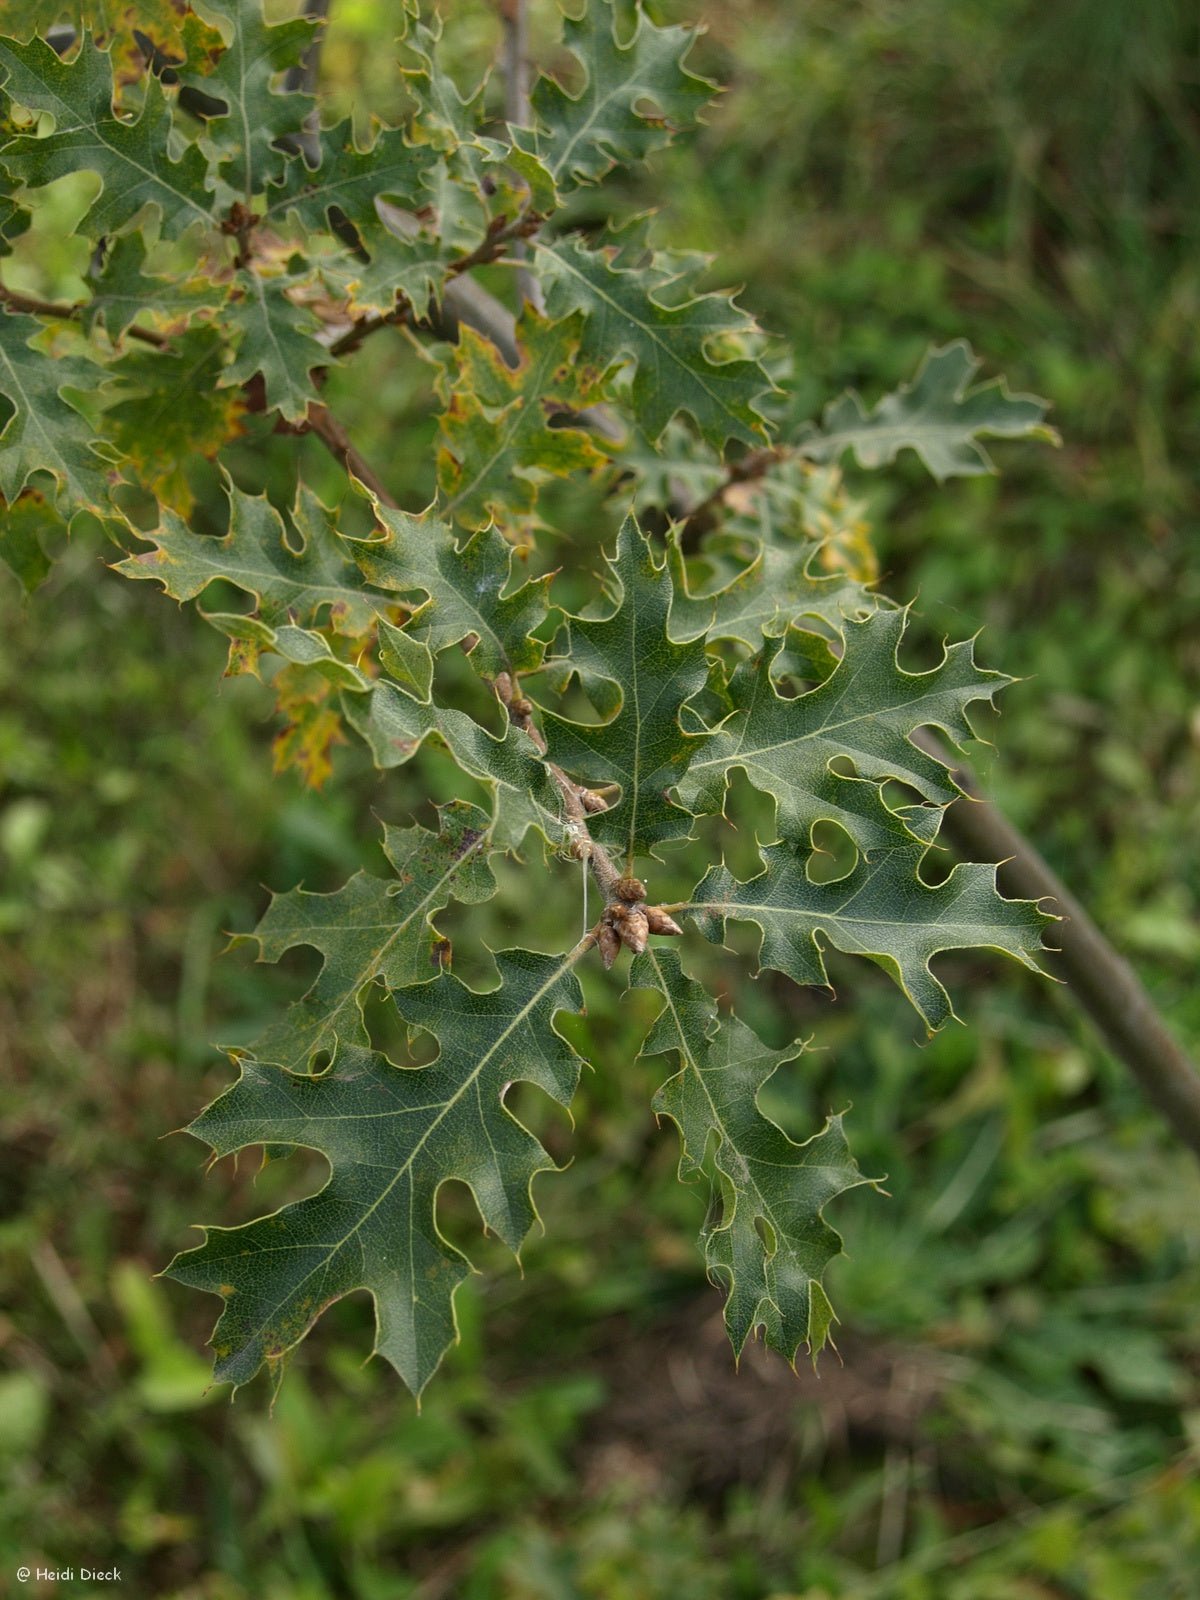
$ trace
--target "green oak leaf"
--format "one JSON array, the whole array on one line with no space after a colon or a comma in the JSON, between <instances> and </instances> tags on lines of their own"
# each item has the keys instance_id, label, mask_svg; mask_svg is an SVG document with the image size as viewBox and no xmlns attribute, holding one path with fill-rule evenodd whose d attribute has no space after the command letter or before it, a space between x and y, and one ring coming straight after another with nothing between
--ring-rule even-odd
<instances>
[{"instance_id":1,"label":"green oak leaf","mask_svg":"<svg viewBox=\"0 0 1200 1600\"><path fill-rule=\"evenodd\" d=\"M561 207L560 197L553 179L539 152L539 139L535 130L511 125L506 129L507 143L497 141L489 142L489 159L506 168L525 186L527 192L526 205L530 210L548 218Z\"/></svg>"},{"instance_id":2,"label":"green oak leaf","mask_svg":"<svg viewBox=\"0 0 1200 1600\"><path fill-rule=\"evenodd\" d=\"M529 670L540 664L544 645L530 635L546 617L549 576L529 581L508 593L515 550L494 527L481 528L458 547L452 528L428 512L417 516L373 502L383 533L365 540L344 540L366 580L375 587L399 594L425 593L430 599L418 611L408 629L436 653L471 636L477 640L471 651L473 663L482 674Z\"/></svg>"},{"instance_id":3,"label":"green oak leaf","mask_svg":"<svg viewBox=\"0 0 1200 1600\"><path fill-rule=\"evenodd\" d=\"M281 138L299 133L314 102L311 94L301 90L272 89L272 80L286 68L299 64L319 25L303 16L274 25L265 25L262 0L216 0L211 11L230 25L226 46L214 65L197 78L184 69L180 81L202 92L205 97L222 101L226 110L205 120L205 137L217 150L220 175L244 202L262 193L284 168L285 155L272 147Z\"/></svg>"},{"instance_id":4,"label":"green oak leaf","mask_svg":"<svg viewBox=\"0 0 1200 1600\"><path fill-rule=\"evenodd\" d=\"M425 20L415 20L404 34L403 77L415 105L412 137L447 156L474 155L483 149L477 129L485 114L486 79L480 81L474 89L464 94L449 72L441 66L439 49L443 25L440 17L434 12Z\"/></svg>"},{"instance_id":5,"label":"green oak leaf","mask_svg":"<svg viewBox=\"0 0 1200 1600\"><path fill-rule=\"evenodd\" d=\"M560 794L528 735L510 723L498 739L459 709L421 702L388 680L377 683L367 696L346 697L344 710L347 720L370 745L376 765L386 770L409 762L429 739L445 748L462 771L483 785L493 796L494 840L497 851L516 851L529 829L534 827L555 847L568 841Z\"/></svg>"},{"instance_id":6,"label":"green oak leaf","mask_svg":"<svg viewBox=\"0 0 1200 1600\"><path fill-rule=\"evenodd\" d=\"M426 641L414 638L409 629L395 626L382 617L378 621L378 649L380 663L390 679L407 694L419 702L428 704L431 698L434 669L433 655Z\"/></svg>"},{"instance_id":7,"label":"green oak leaf","mask_svg":"<svg viewBox=\"0 0 1200 1600\"><path fill-rule=\"evenodd\" d=\"M361 253L344 252L321 262L321 272L336 294L345 298L348 314L357 317L390 315L401 301L423 316L440 294L447 267L457 252L449 248L431 226L381 200L379 224L362 226L357 230L368 259L361 259Z\"/></svg>"},{"instance_id":8,"label":"green oak leaf","mask_svg":"<svg viewBox=\"0 0 1200 1600\"><path fill-rule=\"evenodd\" d=\"M819 571L821 546L817 543L786 545L762 542L752 559L720 586L692 595L677 530L668 539L668 557L674 588L670 632L679 641L700 637L737 639L756 651L761 648L763 635L780 636L803 618L816 618L839 629L848 617L862 617L881 602L859 582L841 570ZM706 558L744 553L745 541L735 534L708 540L703 550Z\"/></svg>"},{"instance_id":9,"label":"green oak leaf","mask_svg":"<svg viewBox=\"0 0 1200 1600\"><path fill-rule=\"evenodd\" d=\"M12 242L28 231L31 223L31 213L11 196L0 194L0 258L12 254Z\"/></svg>"},{"instance_id":10,"label":"green oak leaf","mask_svg":"<svg viewBox=\"0 0 1200 1600\"><path fill-rule=\"evenodd\" d=\"M608 460L595 435L571 420L604 397L607 375L579 360L582 318L574 316L552 324L527 307L517 323L518 365L508 367L492 342L464 325L443 374L438 476L444 511L470 527L483 526L495 515L524 515L534 510L541 482L599 468Z\"/></svg>"},{"instance_id":11,"label":"green oak leaf","mask_svg":"<svg viewBox=\"0 0 1200 1600\"><path fill-rule=\"evenodd\" d=\"M14 574L26 596L32 594L48 576L53 563L45 548L45 536L49 533L59 534L65 531L63 520L52 506L35 490L26 489L11 505L0 501L0 561Z\"/></svg>"},{"instance_id":12,"label":"green oak leaf","mask_svg":"<svg viewBox=\"0 0 1200 1600\"><path fill-rule=\"evenodd\" d=\"M846 953L865 956L890 973L932 1030L954 1015L946 989L930 970L930 959L941 951L972 948L994 949L1011 956L1035 972L1046 917L1033 902L1007 900L999 894L993 865L958 864L944 881L931 887L919 875L927 845L913 840L873 856L861 855L851 873L833 882L815 883L806 872L809 852L784 844L763 848L764 872L749 882L739 882L725 866L711 868L686 905L671 910L691 913L709 938L720 944L726 919L751 922L762 928L761 965L784 973L800 984L828 985L821 940Z\"/></svg>"},{"instance_id":13,"label":"green oak leaf","mask_svg":"<svg viewBox=\"0 0 1200 1600\"><path fill-rule=\"evenodd\" d=\"M581 1061L553 1026L557 1013L582 1010L582 994L572 969L578 950L565 958L509 949L496 954L501 986L481 994L448 974L394 993L395 1004L409 1026L428 1030L438 1042L439 1056L430 1066L404 1069L371 1051L339 1044L330 1070L317 1078L252 1061L242 1062L241 1077L188 1129L221 1156L258 1142L319 1150L331 1164L328 1182L318 1193L236 1229L207 1229L204 1244L175 1258L166 1275L221 1296L226 1303L213 1337L216 1379L240 1385L299 1343L328 1304L360 1288L373 1294L377 1319L376 1349L418 1396L456 1338L453 1293L471 1267L439 1231L435 1213L438 1188L452 1178L469 1185L484 1224L516 1253L537 1217L530 1190L536 1174L556 1168L538 1141L504 1105L505 1092L513 1081L530 1081L565 1106L574 1097Z\"/></svg>"},{"instance_id":14,"label":"green oak leaf","mask_svg":"<svg viewBox=\"0 0 1200 1600\"><path fill-rule=\"evenodd\" d=\"M692 127L714 94L714 85L687 70L683 64L695 34L681 27L654 25L638 6L633 32L624 44L616 36L616 12L610 0L590 0L582 16L563 18L563 42L587 76L579 93L574 96L552 77L540 76L530 99L539 126L537 152L558 189L597 181L619 163L641 162L654 150L670 142L675 132Z\"/></svg>"},{"instance_id":15,"label":"green oak leaf","mask_svg":"<svg viewBox=\"0 0 1200 1600\"><path fill-rule=\"evenodd\" d=\"M435 834L422 827L386 827L383 848L395 874L390 880L359 871L339 890L324 895L299 889L275 897L252 935L242 936L236 943L257 943L261 959L274 962L297 945L315 946L323 956L322 972L307 993L252 1043L250 1054L296 1072L306 1072L315 1053L335 1050L339 1043L366 1046L370 1043L360 1004L364 989L375 982L390 990L425 981L446 966L448 943L435 929L433 918L452 898L471 905L489 899L497 886L487 863L492 833L490 818L480 809L460 800L439 807L439 831Z\"/></svg>"},{"instance_id":16,"label":"green oak leaf","mask_svg":"<svg viewBox=\"0 0 1200 1600\"><path fill-rule=\"evenodd\" d=\"M374 232L380 226L375 201L384 197L415 211L428 200L423 191L423 176L435 159L428 148L410 144L402 128L377 128L372 146L361 150L355 142L352 118L334 127L320 130L318 137L319 163L310 167L301 153L290 158L279 182L269 189L265 211L266 220L292 218L306 234L330 230L330 209L342 214L357 230Z\"/></svg>"},{"instance_id":17,"label":"green oak leaf","mask_svg":"<svg viewBox=\"0 0 1200 1600\"><path fill-rule=\"evenodd\" d=\"M727 469L718 450L712 448L680 417L668 424L655 442L636 429L619 448L620 466L631 475L634 485L634 509L640 516L651 510L660 510L676 517L684 516L720 492L727 483Z\"/></svg>"},{"instance_id":18,"label":"green oak leaf","mask_svg":"<svg viewBox=\"0 0 1200 1600\"><path fill-rule=\"evenodd\" d=\"M1043 423L1048 403L1033 396L1010 394L1003 378L968 389L980 363L965 341L959 340L940 348L930 348L913 381L881 399L869 414L855 391L849 391L826 408L819 425L811 425L796 441L804 454L817 461L834 461L850 448L863 468L877 468L891 463L902 449L913 449L936 480L995 472L994 464L980 442L981 437L1034 438L1057 442L1057 433Z\"/></svg>"},{"instance_id":19,"label":"green oak leaf","mask_svg":"<svg viewBox=\"0 0 1200 1600\"><path fill-rule=\"evenodd\" d=\"M98 174L103 186L83 217L92 236L111 235L126 227L149 203L157 209L163 238L175 238L194 223L212 224L212 199L207 186L207 162L199 149L190 144L176 161L169 152L170 112L157 77L148 78L143 108L136 120L129 121L113 115L113 78L110 57L87 40L70 65L62 62L48 44L37 38L24 45L0 38L0 68L8 95L31 109L50 112L55 117L55 131L44 138L32 132L11 138L0 150L0 166L33 189L83 169Z\"/></svg>"},{"instance_id":20,"label":"green oak leaf","mask_svg":"<svg viewBox=\"0 0 1200 1600\"><path fill-rule=\"evenodd\" d=\"M158 580L172 597L181 601L197 598L212 582L224 580L253 596L260 616L269 623L313 623L325 613L338 631L352 636L366 632L376 617L394 608L389 596L368 591L357 568L349 561L332 521L334 516L302 485L293 513L294 534L287 529L281 515L264 496L250 496L229 483L230 529L222 539L194 533L179 516L164 510L159 528L140 536L154 548L125 558L115 568L130 578Z\"/></svg>"},{"instance_id":21,"label":"green oak leaf","mask_svg":"<svg viewBox=\"0 0 1200 1600\"><path fill-rule=\"evenodd\" d=\"M219 311L226 299L227 288L204 278L147 274L144 270L147 254L146 243L140 232L114 237L100 267L91 266L85 276L92 298L81 306L81 317L89 334L102 322L111 341L118 342L135 321L154 326L182 321L201 311Z\"/></svg>"},{"instance_id":22,"label":"green oak leaf","mask_svg":"<svg viewBox=\"0 0 1200 1600\"><path fill-rule=\"evenodd\" d=\"M26 314L0 311L0 393L12 411L0 430L0 493L8 503L14 502L31 474L41 470L52 474L61 486L69 513L82 508L101 510L108 508L108 483L104 464L93 447L94 429L60 392L65 387L91 392L105 369L74 355L50 355L31 346L30 338L45 331L41 323Z\"/></svg>"},{"instance_id":23,"label":"green oak leaf","mask_svg":"<svg viewBox=\"0 0 1200 1600\"><path fill-rule=\"evenodd\" d=\"M786 699L775 688L771 672L785 643L783 638L765 638L758 658L737 666L727 687L731 712L680 784L680 800L700 814L722 810L728 773L740 767L755 786L776 798L778 832L791 840L806 839L815 820L827 818L839 823L861 849L894 844L891 812L877 804L875 782L893 777L909 785L927 801L943 806L958 794L944 765L912 743L912 733L923 727L939 727L956 745L973 735L966 708L977 700L989 701L1011 678L975 666L973 640L946 647L942 661L927 672L912 673L900 666L897 657L909 614L881 607L862 618L849 617L843 622L844 654L828 678L808 692ZM849 757L861 782L835 773L830 762Z\"/></svg>"},{"instance_id":24,"label":"green oak leaf","mask_svg":"<svg viewBox=\"0 0 1200 1600\"><path fill-rule=\"evenodd\" d=\"M687 834L691 819L668 795L706 746L708 733L685 730L680 716L708 681L708 666L702 640L676 643L668 633L674 589L666 566L656 562L650 543L629 516L620 531L615 556L608 561L612 606L604 617L571 617L570 656L558 666L584 675L603 722L580 724L548 710L542 716L549 757L576 778L591 785L620 785L621 797L604 812L589 817L589 831L599 842L621 848L629 862L661 842Z\"/></svg>"},{"instance_id":25,"label":"green oak leaf","mask_svg":"<svg viewBox=\"0 0 1200 1600\"><path fill-rule=\"evenodd\" d=\"M867 1182L850 1154L838 1115L803 1145L795 1142L759 1108L758 1094L780 1065L796 1058L803 1045L770 1050L736 1017L721 1019L704 989L684 974L675 950L648 948L631 966L630 987L658 990L665 1003L643 1046L642 1055L676 1054L680 1069L655 1094L653 1110L675 1121L681 1137L680 1180L704 1176L706 1155L711 1146L713 1203L701 1234L710 1278L726 1290L725 1323L736 1357L758 1327L764 1330L766 1343L793 1364L800 1345L806 1345L814 1360L825 1343L833 1312L820 1281L825 1268L841 1251L841 1239L823 1218L824 1206L838 1194Z\"/></svg>"},{"instance_id":26,"label":"green oak leaf","mask_svg":"<svg viewBox=\"0 0 1200 1600\"><path fill-rule=\"evenodd\" d=\"M486 77L464 94L440 60L441 20L433 13L426 21L415 20L405 33L403 75L415 110L407 130L411 145L426 147L433 158L425 174L426 194L422 211L429 210L443 248L454 253L468 252L481 242L491 216L485 196L496 187L497 172L484 170L489 162L494 162L496 141L481 137L479 129L487 114L485 102Z\"/></svg>"},{"instance_id":27,"label":"green oak leaf","mask_svg":"<svg viewBox=\"0 0 1200 1600\"><path fill-rule=\"evenodd\" d=\"M629 394L637 421L651 440L657 440L677 412L688 412L705 439L718 449L731 437L752 444L761 442L765 424L757 403L772 385L759 361L740 355L718 360L711 351L717 341L736 342L754 331L753 321L724 294L705 294L663 302L662 293L681 286L652 268L625 268L612 265L609 252L590 251L576 236L536 245L535 262L544 281L547 313L556 320L577 311L583 314L580 357L604 370L624 358L634 368Z\"/></svg>"},{"instance_id":28,"label":"green oak leaf","mask_svg":"<svg viewBox=\"0 0 1200 1600\"><path fill-rule=\"evenodd\" d=\"M164 506L182 515L190 514L195 501L187 467L197 459L214 460L220 449L242 431L245 402L240 392L219 388L226 352L222 330L210 323L198 323L173 336L164 350L132 342L107 369L106 406L98 423L105 439L119 455L123 477L151 491Z\"/></svg>"},{"instance_id":29,"label":"green oak leaf","mask_svg":"<svg viewBox=\"0 0 1200 1600\"><path fill-rule=\"evenodd\" d=\"M0 38L0 83L8 99L30 111L50 113L60 134L87 126L97 114L106 114L111 111L112 85L111 57L93 44L85 46L74 60L66 60L36 34L43 30L22 22L18 15L11 26L6 6L4 36Z\"/></svg>"},{"instance_id":30,"label":"green oak leaf","mask_svg":"<svg viewBox=\"0 0 1200 1600\"><path fill-rule=\"evenodd\" d=\"M221 380L223 386L241 385L261 375L267 408L278 409L286 420L293 422L304 420L309 404L318 397L310 375L313 369L336 364L328 349L311 336L319 325L313 314L283 291L297 280L264 275L254 270L239 272L236 281L239 292L232 295L223 316L227 326L241 334L236 354Z\"/></svg>"},{"instance_id":31,"label":"green oak leaf","mask_svg":"<svg viewBox=\"0 0 1200 1600\"><path fill-rule=\"evenodd\" d=\"M370 687L371 680L357 667L335 655L327 637L322 633L288 624L274 628L257 617L237 613L201 613L207 622L231 639L230 660L226 677L249 672L259 677L258 664L263 653L273 653L294 666L311 670L334 688L364 691Z\"/></svg>"}]
</instances>

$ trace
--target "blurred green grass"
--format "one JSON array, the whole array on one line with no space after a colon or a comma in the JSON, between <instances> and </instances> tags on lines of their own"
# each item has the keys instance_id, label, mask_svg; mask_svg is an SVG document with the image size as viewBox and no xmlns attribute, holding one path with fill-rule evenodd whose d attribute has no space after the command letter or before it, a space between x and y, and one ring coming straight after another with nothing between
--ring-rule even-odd
<instances>
[{"instance_id":1,"label":"blurred green grass","mask_svg":"<svg viewBox=\"0 0 1200 1600\"><path fill-rule=\"evenodd\" d=\"M375 855L375 814L399 821L425 798L412 773L380 780L351 747L319 800L270 775L269 699L245 679L220 684L222 641L158 596L104 571L105 548L85 532L28 606L5 576L0 593L0 1035L5 1054L0 1181L0 1562L120 1564L132 1592L213 1600L463 1596L467 1600L893 1600L1159 1599L1200 1594L1198 1176L1058 991L986 960L944 966L966 1021L928 1043L881 974L837 961L835 1002L762 979L738 997L763 1034L813 1033L815 1048L771 1086L773 1112L798 1134L848 1102L855 1151L893 1197L856 1192L835 1210L850 1253L831 1273L844 1359L797 1378L752 1350L735 1379L694 1243L702 1201L674 1182L674 1142L647 1111L656 1070L630 1060L643 1011L593 975L577 1043L620 1065L586 1076L573 1134L531 1095L528 1110L568 1172L538 1185L547 1233L529 1242L522 1277L449 1194L446 1225L485 1270L460 1297L463 1338L418 1415L387 1373L369 1364L370 1307L362 1298L336 1306L296 1358L273 1415L260 1388L233 1405L204 1387L208 1303L153 1278L200 1215L237 1221L320 1178L309 1158L210 1172L179 1127L228 1077L208 1041L245 1039L314 969L306 953L272 969L221 952L222 931L251 927L270 887L329 887ZM870 397L908 376L928 341L964 334L1014 384L1052 397L1063 450L1005 450L1002 477L933 489L915 470L851 483L868 500L890 593L918 597L919 649L985 624L985 659L1025 680L1007 694L987 772L992 790L1128 952L1185 1040L1200 1045L1197 574L1198 24L1188 7L1075 0L1047 9L1019 0L734 0L711 6L698 60L731 87L698 144L665 154L627 198L661 206L660 237L717 253L714 281L746 281L745 300L792 354L804 414L851 382ZM419 496L433 481L422 373L401 338L368 344L334 396L362 447ZM341 103L391 105L381 9L338 0L327 65ZM475 0L448 33L467 79L491 46L495 19ZM70 253L25 264L32 288L77 295ZM233 465L287 487L286 453L257 441ZM560 864L546 914L573 917L578 880ZM303 468L322 492L337 482L314 448ZM489 907L484 939L512 938Z\"/></svg>"}]
</instances>

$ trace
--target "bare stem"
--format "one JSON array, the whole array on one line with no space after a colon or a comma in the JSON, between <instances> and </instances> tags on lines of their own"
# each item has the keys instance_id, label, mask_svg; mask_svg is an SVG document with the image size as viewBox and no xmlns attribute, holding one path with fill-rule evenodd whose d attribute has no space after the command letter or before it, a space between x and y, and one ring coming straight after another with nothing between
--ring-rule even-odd
<instances>
[{"instance_id":1,"label":"bare stem","mask_svg":"<svg viewBox=\"0 0 1200 1600\"><path fill-rule=\"evenodd\" d=\"M1200 1157L1200 1074L1169 1029L1131 965L1115 950L1084 908L1017 828L983 795L974 772L965 764L954 764L935 737L922 732L917 739L928 752L951 767L954 780L965 793L945 813L945 833L971 858L1000 861L1000 883L1007 892L1022 898L1051 901L1062 919L1052 931L1058 947L1049 951L1051 969L1061 976L1117 1059L1123 1062L1178 1137Z\"/></svg>"},{"instance_id":2,"label":"bare stem","mask_svg":"<svg viewBox=\"0 0 1200 1600\"><path fill-rule=\"evenodd\" d=\"M344 427L322 402L310 402L306 420L297 431L314 433L349 474L363 484L384 504L393 509L398 508L398 503L384 484L352 444Z\"/></svg>"},{"instance_id":3,"label":"bare stem","mask_svg":"<svg viewBox=\"0 0 1200 1600\"><path fill-rule=\"evenodd\" d=\"M492 219L480 244L473 250L451 261L446 268L447 279L451 279L478 266L492 263L505 258L511 260L519 243L538 231L544 219L535 212L525 210L512 220L502 215Z\"/></svg>"},{"instance_id":4,"label":"bare stem","mask_svg":"<svg viewBox=\"0 0 1200 1600\"><path fill-rule=\"evenodd\" d=\"M680 536L682 549L693 552L704 534L711 530L718 520L727 493L732 487L761 478L789 453L784 447L772 446L751 451L729 465L720 483L706 496L687 512L682 524Z\"/></svg>"},{"instance_id":5,"label":"bare stem","mask_svg":"<svg viewBox=\"0 0 1200 1600\"><path fill-rule=\"evenodd\" d=\"M527 0L499 0L504 34L503 70L506 94L506 119L510 125L528 126L530 121L528 30ZM544 311L544 300L539 279L525 268L518 268L517 287L522 304L529 304L540 313ZM514 260L521 261L527 257L526 243L522 240L514 244L511 254Z\"/></svg>"},{"instance_id":6,"label":"bare stem","mask_svg":"<svg viewBox=\"0 0 1200 1600\"><path fill-rule=\"evenodd\" d=\"M616 887L622 880L622 873L606 850L591 838L587 822L589 807L597 804L591 791L576 783L556 764L547 761L546 766L561 794L574 854L587 862L607 904L616 899ZM493 682L494 691L507 711L511 722L526 733L543 756L547 747L544 735L533 720L533 706L508 673L500 673Z\"/></svg>"},{"instance_id":7,"label":"bare stem","mask_svg":"<svg viewBox=\"0 0 1200 1600\"><path fill-rule=\"evenodd\" d=\"M66 320L78 320L83 307L77 303L52 302L34 297L0 286L0 304L9 305L14 311ZM131 324L124 332L126 336L162 349L168 347L170 343L168 336L137 324Z\"/></svg>"},{"instance_id":8,"label":"bare stem","mask_svg":"<svg viewBox=\"0 0 1200 1600\"><path fill-rule=\"evenodd\" d=\"M330 357L338 358L353 352L372 334L386 327L400 326L411 320L411 310L405 303L389 314L363 317L358 320L329 346Z\"/></svg>"},{"instance_id":9,"label":"bare stem","mask_svg":"<svg viewBox=\"0 0 1200 1600\"><path fill-rule=\"evenodd\" d=\"M319 80L321 55L325 37L325 29L321 28L315 35L299 63L289 68L284 77L285 91L313 93ZM315 106L305 118L304 126L297 134L280 142L299 151L311 167L319 163L319 119ZM306 0L302 14L310 20L320 23L327 22L331 0Z\"/></svg>"}]
</instances>

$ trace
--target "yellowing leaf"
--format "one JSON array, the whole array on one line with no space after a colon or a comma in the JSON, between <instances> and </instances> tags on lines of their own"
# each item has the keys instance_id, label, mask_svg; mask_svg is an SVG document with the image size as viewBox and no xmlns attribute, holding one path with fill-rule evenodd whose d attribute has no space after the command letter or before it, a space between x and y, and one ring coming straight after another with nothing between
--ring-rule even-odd
<instances>
[{"instance_id":1,"label":"yellowing leaf","mask_svg":"<svg viewBox=\"0 0 1200 1600\"><path fill-rule=\"evenodd\" d=\"M277 774L294 768L308 788L320 789L332 774L332 753L334 746L346 742L338 705L331 699L332 688L327 678L307 665L289 664L279 671L273 682L277 698L277 709L286 724L272 742L273 769Z\"/></svg>"},{"instance_id":2,"label":"yellowing leaf","mask_svg":"<svg viewBox=\"0 0 1200 1600\"><path fill-rule=\"evenodd\" d=\"M154 493L163 506L183 517L191 513L195 499L186 469L195 458L214 460L222 448L242 432L246 406L242 393L218 387L224 363L224 340L216 326L198 326L175 336L164 351L133 344L108 370L125 396L102 414L104 434L120 454L123 476Z\"/></svg>"},{"instance_id":3,"label":"yellowing leaf","mask_svg":"<svg viewBox=\"0 0 1200 1600\"><path fill-rule=\"evenodd\" d=\"M573 316L553 325L527 307L517 326L519 365L510 369L491 341L463 326L444 382L438 476L444 511L469 527L482 527L494 516L522 516L535 509L539 486L547 480L597 469L608 460L595 433L589 433L578 415L601 400L606 391L605 374L580 359L581 317Z\"/></svg>"}]
</instances>

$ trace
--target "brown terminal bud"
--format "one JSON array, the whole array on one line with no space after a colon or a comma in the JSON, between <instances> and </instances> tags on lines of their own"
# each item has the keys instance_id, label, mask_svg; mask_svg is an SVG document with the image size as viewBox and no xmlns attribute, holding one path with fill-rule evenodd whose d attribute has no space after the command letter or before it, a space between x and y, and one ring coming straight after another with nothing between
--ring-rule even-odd
<instances>
[{"instance_id":1,"label":"brown terminal bud","mask_svg":"<svg viewBox=\"0 0 1200 1600\"><path fill-rule=\"evenodd\" d=\"M592 791L582 787L578 792L580 801L585 811L592 813L605 812L608 808L607 802L599 795Z\"/></svg>"},{"instance_id":2,"label":"brown terminal bud","mask_svg":"<svg viewBox=\"0 0 1200 1600\"><path fill-rule=\"evenodd\" d=\"M601 926L597 939L597 943L605 968L611 969L621 948L621 940L616 931L611 925L606 922Z\"/></svg>"},{"instance_id":3,"label":"brown terminal bud","mask_svg":"<svg viewBox=\"0 0 1200 1600\"><path fill-rule=\"evenodd\" d=\"M649 934L649 926L645 912L639 907L628 907L620 928L620 939L637 955L645 950Z\"/></svg>"},{"instance_id":4,"label":"brown terminal bud","mask_svg":"<svg viewBox=\"0 0 1200 1600\"><path fill-rule=\"evenodd\" d=\"M650 933L661 935L682 936L682 929L671 917L658 907L645 906L644 912Z\"/></svg>"},{"instance_id":5,"label":"brown terminal bud","mask_svg":"<svg viewBox=\"0 0 1200 1600\"><path fill-rule=\"evenodd\" d=\"M643 902L646 897L646 889L644 884L636 878L631 876L622 876L614 886L614 894L621 900L627 902Z\"/></svg>"}]
</instances>

